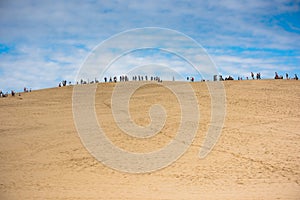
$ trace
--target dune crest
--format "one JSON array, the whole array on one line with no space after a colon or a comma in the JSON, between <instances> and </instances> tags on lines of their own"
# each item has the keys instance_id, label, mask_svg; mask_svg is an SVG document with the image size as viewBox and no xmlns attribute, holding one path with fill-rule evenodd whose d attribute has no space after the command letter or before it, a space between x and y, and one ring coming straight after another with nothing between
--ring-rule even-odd
<instances>
[{"instance_id":1,"label":"dune crest","mask_svg":"<svg viewBox=\"0 0 300 200\"><path fill-rule=\"evenodd\" d=\"M121 172L111 169L96 160L83 145L77 133L73 118L72 107L72 86L34 91L17 96L0 99L0 124L0 199L299 199L300 195L300 82L292 80L249 80L224 82L226 93L226 116L222 133L214 149L203 159L199 159L199 150L202 144L210 122L211 99L205 82L199 82L191 83L199 103L200 117L199 126L196 136L188 150L176 162L165 168L151 173L133 174ZM95 110L99 123L113 144L128 151L141 153L150 152L163 147L174 137L180 122L180 107L175 95L170 91L158 84L151 84L143 87L136 91L131 99L129 107L132 120L139 126L146 126L150 124L149 110L152 105L157 103L163 106L167 115L164 127L154 136L146 139L136 138L123 133L113 120L113 115L111 111L111 97L115 83L102 83L97 86L95 102Z\"/></svg>"}]
</instances>

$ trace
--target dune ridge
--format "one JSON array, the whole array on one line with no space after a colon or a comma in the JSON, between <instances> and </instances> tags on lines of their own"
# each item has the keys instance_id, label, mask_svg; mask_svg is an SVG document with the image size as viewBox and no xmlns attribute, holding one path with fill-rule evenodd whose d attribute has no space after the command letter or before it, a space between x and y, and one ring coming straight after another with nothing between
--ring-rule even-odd
<instances>
[{"instance_id":1,"label":"dune ridge","mask_svg":"<svg viewBox=\"0 0 300 200\"><path fill-rule=\"evenodd\" d=\"M199 159L198 154L210 122L210 96L205 82L190 83L194 90L198 100L201 117L197 134L192 144L184 155L170 166L155 172L142 174L133 174L116 171L105 166L90 155L81 142L74 123L72 109L72 96L73 86L39 90L17 96L0 99L0 118L1 122L0 131L0 199L300 199L300 82L293 80L250 80L248 81L229 81L224 82L226 93L226 117L221 136L213 150L205 159ZM130 112L134 121L141 126L146 126L151 122L148 115L149 107L154 103L161 103L168 114L164 128L154 137L144 140L131 137L123 133L114 123L111 111L111 96L115 83L99 83L97 89L95 101L97 116L100 124L106 132L109 139L116 145L129 151L136 152L148 152L162 147L174 137L180 121L180 111L178 102L175 95L161 85L151 84L141 88L133 95L130 104Z\"/></svg>"}]
</instances>

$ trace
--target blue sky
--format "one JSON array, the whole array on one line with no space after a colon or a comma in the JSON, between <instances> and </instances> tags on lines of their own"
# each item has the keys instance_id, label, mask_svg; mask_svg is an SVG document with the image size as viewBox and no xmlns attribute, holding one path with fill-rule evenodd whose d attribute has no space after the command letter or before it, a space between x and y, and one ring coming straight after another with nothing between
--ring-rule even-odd
<instances>
[{"instance_id":1,"label":"blue sky","mask_svg":"<svg viewBox=\"0 0 300 200\"><path fill-rule=\"evenodd\" d=\"M282 74L287 72L291 75L296 73L300 76L300 0L291 1L279 0L266 1L256 0L239 1L235 0L213 1L96 1L45 1L27 1L1 0L0 5L0 77L0 90L8 91L12 89L19 91L25 86L33 89L37 89L57 86L60 81L64 79L74 81L80 67L88 55L99 43L116 34L131 29L146 27L158 27L172 29L183 33L192 38L205 48L213 60L221 74L246 77L252 72L261 72L263 78L273 78L275 70ZM132 54L130 58L124 58L125 66L142 57L147 60L148 54ZM159 57L173 66L173 62L179 62L171 56L167 56L163 54ZM190 73L181 69L180 73L185 75Z\"/></svg>"}]
</instances>

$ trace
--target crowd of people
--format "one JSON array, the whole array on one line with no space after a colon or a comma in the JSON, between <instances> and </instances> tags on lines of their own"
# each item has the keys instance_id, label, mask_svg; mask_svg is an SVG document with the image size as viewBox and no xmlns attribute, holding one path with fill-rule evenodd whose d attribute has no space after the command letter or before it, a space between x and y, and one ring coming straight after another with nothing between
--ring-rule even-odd
<instances>
[{"instance_id":1,"label":"crowd of people","mask_svg":"<svg viewBox=\"0 0 300 200\"><path fill-rule=\"evenodd\" d=\"M131 80L134 81L153 81L162 82L162 79L158 76L152 76L148 77L147 75L143 76L139 75L134 75ZM105 83L114 82L125 82L130 81L127 75L122 75L118 77L120 78L119 79L115 76L111 77L111 75L108 79L108 77L104 77L104 79L103 79ZM87 80L81 79L81 80L76 82L77 85L82 84L80 85L89 84L99 83L100 81L95 78L94 80L90 81L91 80ZM62 80L64 81L59 82L58 87L62 87L67 86L67 80ZM72 83L70 82L68 82L68 85L72 85Z\"/></svg>"},{"instance_id":2,"label":"crowd of people","mask_svg":"<svg viewBox=\"0 0 300 200\"><path fill-rule=\"evenodd\" d=\"M0 98L4 97L2 98L8 97L9 93L8 92L4 93L1 89L0 91ZM18 93L14 91L15 90L11 90L10 94L12 95L10 96L16 96L18 94L18 96L21 96L21 93L20 92ZM23 91L26 92L31 92L31 88L29 89L25 87L24 87Z\"/></svg>"},{"instance_id":3,"label":"crowd of people","mask_svg":"<svg viewBox=\"0 0 300 200\"><path fill-rule=\"evenodd\" d=\"M162 82L162 79L158 76L152 76L148 77L147 75L143 76L139 75L136 75L132 76L132 81L155 81ZM104 82L116 82L118 81L117 76L113 76L115 77L109 77L111 78L104 77ZM127 75L121 75L119 78L119 82L125 82L129 81L129 79Z\"/></svg>"},{"instance_id":4,"label":"crowd of people","mask_svg":"<svg viewBox=\"0 0 300 200\"><path fill-rule=\"evenodd\" d=\"M143 76L139 75L135 75L130 79L133 81L153 81L162 82L162 79L158 76L152 76L148 77L147 75ZM117 76L109 77L104 77L104 82L125 82L130 81L127 75L121 75L118 80ZM233 80L235 79L231 76L225 77L224 79L222 75L214 75L213 80L216 81L222 81ZM98 83L101 81L98 81L95 77L95 80L90 81L86 81L82 79L81 78L80 82L76 82L76 84L89 84ZM256 75L252 72L251 71L250 75L253 80L255 79L260 80L261 78L261 74L260 72L256 73ZM285 74L285 79L288 80L298 80L298 78L297 74L294 74L294 77L290 77L288 73ZM9 93L8 92L4 92L0 89L0 98L4 97L8 97ZM67 80L64 80L58 84L58 87L62 87L67 86ZM274 79L284 79L284 77L276 72L275 73ZM12 97L17 95L21 96L21 93L17 93L13 90L12 89L10 93ZM187 81L194 82L196 78L192 77L189 77L189 75L186 79ZM26 92L31 92L31 88L29 89L25 87L24 87L23 91ZM239 76L238 75L237 80L243 80L243 76ZM69 80L68 85L72 85L72 84ZM175 81L175 78L173 77L172 81ZM246 77L246 80L249 80L249 77ZM206 80L202 80L200 81L204 81Z\"/></svg>"},{"instance_id":5,"label":"crowd of people","mask_svg":"<svg viewBox=\"0 0 300 200\"><path fill-rule=\"evenodd\" d=\"M135 75L130 79L133 81L153 81L162 82L162 79L158 76L150 76L150 77L146 75L144 76L139 75ZM118 77L116 76L104 77L104 83L108 83L115 82L113 83L120 82L125 82L130 81L129 77L126 75L122 75ZM222 75L214 75L213 80L216 81L220 81L235 80L232 76L228 76L224 78ZM95 80L91 81L86 81L82 79L81 78L80 82L76 82L76 84L88 84L99 83L99 82L95 77ZM261 73L259 72L255 74L251 71L250 76L253 80L260 80L261 78ZM194 82L195 78L191 76L187 76L186 79L187 81ZM287 72L286 74L286 79L293 79L298 80L297 74L295 74L294 78L290 78ZM65 80L60 83L59 82L59 87L65 86L67 85L67 81ZM274 79L283 79L283 77L279 76L277 72L275 72L275 75ZM244 80L243 76L239 76L238 75L237 80ZM249 76L245 77L245 80L249 80ZM175 79L173 76L172 80L175 81ZM69 82L69 85L71 85L71 82ZM207 81L205 80L200 80L203 81Z\"/></svg>"},{"instance_id":6,"label":"crowd of people","mask_svg":"<svg viewBox=\"0 0 300 200\"><path fill-rule=\"evenodd\" d=\"M195 80L195 78L193 77L187 77L187 81L189 81L194 82ZM174 79L173 78L173 80L174 80Z\"/></svg>"},{"instance_id":7,"label":"crowd of people","mask_svg":"<svg viewBox=\"0 0 300 200\"><path fill-rule=\"evenodd\" d=\"M293 78L289 77L289 74L287 73L286 72L285 76L287 80L291 79L295 80L299 80L298 79L297 73L296 75L295 73ZM275 72L275 76L274 79L283 79L283 76L278 74L279 73Z\"/></svg>"},{"instance_id":8,"label":"crowd of people","mask_svg":"<svg viewBox=\"0 0 300 200\"><path fill-rule=\"evenodd\" d=\"M217 80L221 81L228 80L233 80L235 79L231 76L229 76L224 79L221 74L220 76L219 74L219 78L218 80L217 75L214 76L214 81L219 81ZM260 72L256 73L256 75L252 72L251 71L250 75L253 81L254 80L260 80L261 78L261 74ZM297 73L296 75L295 73L293 78L289 77L289 75L290 74L286 73L286 80L292 79L294 80L298 80L298 78ZM275 72L275 76L274 79L283 79L283 76L278 74L279 73ZM237 80L243 80L243 77L242 76L238 76ZM247 75L246 80L249 80L249 78Z\"/></svg>"},{"instance_id":9,"label":"crowd of people","mask_svg":"<svg viewBox=\"0 0 300 200\"><path fill-rule=\"evenodd\" d=\"M298 78L297 73L296 75L295 73L293 78L289 77L289 74L287 73L286 72L285 76L287 80L291 79L298 80ZM275 72L275 76L274 79L283 79L283 76L278 74L279 73Z\"/></svg>"}]
</instances>

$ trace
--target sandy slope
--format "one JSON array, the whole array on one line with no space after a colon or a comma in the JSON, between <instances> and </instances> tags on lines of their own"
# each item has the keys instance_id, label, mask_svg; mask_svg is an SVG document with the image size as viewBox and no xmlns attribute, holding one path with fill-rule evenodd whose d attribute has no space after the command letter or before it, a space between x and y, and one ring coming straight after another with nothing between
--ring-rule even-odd
<instances>
[{"instance_id":1,"label":"sandy slope","mask_svg":"<svg viewBox=\"0 0 300 200\"><path fill-rule=\"evenodd\" d=\"M199 159L198 154L209 124L210 114L210 97L205 83L192 83L198 99L201 118L197 135L192 145L182 157L170 166L155 172L143 174L134 174L124 173L110 169L93 158L83 146L77 134L73 119L72 108L72 87L47 89L24 94L20 97L0 98L0 199L300 199L300 81L272 80L262 80L258 81L239 81L225 82L227 100L227 113L222 134L213 151L204 159ZM151 85L141 88L133 95L130 104L131 115L138 125L147 125L150 121L148 114L149 106L156 102L163 105L168 115L165 126L160 133L154 137L145 140L132 138L122 132L114 123L110 109L110 96L115 84L99 84L96 99L96 110L101 125L113 143L124 149L135 152L148 152L164 146L174 136L180 119L178 103L174 95L166 89L157 85Z\"/></svg>"}]
</instances>

